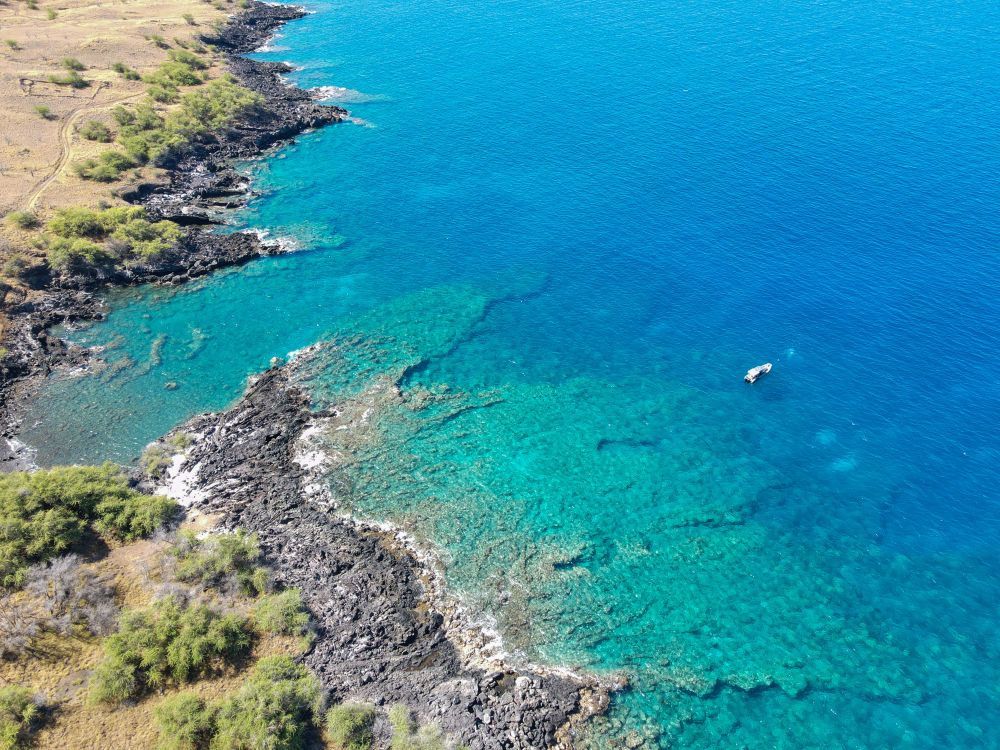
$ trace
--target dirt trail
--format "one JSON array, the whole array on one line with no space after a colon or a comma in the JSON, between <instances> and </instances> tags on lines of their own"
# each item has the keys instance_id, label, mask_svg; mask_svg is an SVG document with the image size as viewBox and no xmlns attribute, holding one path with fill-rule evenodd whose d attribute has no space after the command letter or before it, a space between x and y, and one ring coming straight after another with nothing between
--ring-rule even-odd
<instances>
[{"instance_id":1,"label":"dirt trail","mask_svg":"<svg viewBox=\"0 0 1000 750\"><path fill-rule=\"evenodd\" d=\"M59 143L60 153L51 173L41 181L31 192L25 205L25 210L32 211L35 207L39 199L45 191L57 178L63 174L73 155L72 135L75 126L82 116L146 95L144 91L112 99L98 104L90 103L82 105L70 111L61 126L59 132Z\"/></svg>"}]
</instances>

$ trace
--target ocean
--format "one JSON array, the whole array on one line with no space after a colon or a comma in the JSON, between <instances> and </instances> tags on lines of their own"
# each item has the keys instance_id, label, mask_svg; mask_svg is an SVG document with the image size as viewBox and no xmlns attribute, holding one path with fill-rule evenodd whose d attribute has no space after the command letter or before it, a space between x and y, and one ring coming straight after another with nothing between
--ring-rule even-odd
<instances>
[{"instance_id":1,"label":"ocean","mask_svg":"<svg viewBox=\"0 0 1000 750\"><path fill-rule=\"evenodd\" d=\"M81 344L105 347L110 367L94 375L54 375L32 408L22 439L37 448L39 464L136 459L144 445L195 413L222 408L240 396L248 376L317 341L329 341L301 367L318 405L358 396L378 378L393 378L407 398L378 417L377 439L332 481L346 511L403 524L440 553L453 589L495 619L512 653L541 662L624 675L631 683L589 737L594 748L636 742L671 748L1000 747L1000 567L1000 387L1000 6L990 2L857 2L518 0L469 4L448 0L309 0L310 15L287 26L260 57L297 65L291 79L349 108L356 121L311 133L266 160L245 165L260 193L234 224L294 240L298 252L260 260L178 288L141 288L112 293L108 320L65 335ZM772 361L773 373L749 386L744 371Z\"/></svg>"}]
</instances>

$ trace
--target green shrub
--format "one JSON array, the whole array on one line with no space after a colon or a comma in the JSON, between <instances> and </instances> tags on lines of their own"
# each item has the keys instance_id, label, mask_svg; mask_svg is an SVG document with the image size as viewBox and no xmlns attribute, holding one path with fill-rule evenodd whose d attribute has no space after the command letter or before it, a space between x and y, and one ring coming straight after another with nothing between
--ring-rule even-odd
<instances>
[{"instance_id":1,"label":"green shrub","mask_svg":"<svg viewBox=\"0 0 1000 750\"><path fill-rule=\"evenodd\" d=\"M344 704L335 706L328 711L326 718L326 729L328 737L338 750L371 750L374 741L373 732L373 727L376 715L374 708L370 706L357 704Z\"/></svg>"},{"instance_id":2,"label":"green shrub","mask_svg":"<svg viewBox=\"0 0 1000 750\"><path fill-rule=\"evenodd\" d=\"M152 73L144 76L143 81L152 84L159 84L166 87L191 86L201 84L202 80L192 67L184 63L171 60L163 63ZM186 54L182 51L171 50L172 54Z\"/></svg>"},{"instance_id":3,"label":"green shrub","mask_svg":"<svg viewBox=\"0 0 1000 750\"><path fill-rule=\"evenodd\" d=\"M29 689L20 686L11 685L0 687L0 750L12 750L29 746L30 736L39 717L40 711L40 705Z\"/></svg>"},{"instance_id":4,"label":"green shrub","mask_svg":"<svg viewBox=\"0 0 1000 750\"><path fill-rule=\"evenodd\" d=\"M268 583L267 570L259 565L260 553L257 535L238 530L233 533L212 534L201 538L189 532L182 532L177 545L172 550L176 563L175 575L179 580L199 583L205 586L217 588L235 588L244 594L253 595L265 593Z\"/></svg>"},{"instance_id":5,"label":"green shrub","mask_svg":"<svg viewBox=\"0 0 1000 750\"><path fill-rule=\"evenodd\" d=\"M159 741L156 750L200 750L207 747L214 730L214 713L201 698L192 693L184 692L165 699L154 711L159 731Z\"/></svg>"},{"instance_id":6,"label":"green shrub","mask_svg":"<svg viewBox=\"0 0 1000 750\"><path fill-rule=\"evenodd\" d=\"M80 76L78 72L72 70L64 75L58 75L52 74L48 76L48 81L54 84L59 85L69 86L76 89L80 89L88 87L90 83Z\"/></svg>"},{"instance_id":7,"label":"green shrub","mask_svg":"<svg viewBox=\"0 0 1000 750\"><path fill-rule=\"evenodd\" d=\"M148 446L143 452L140 459L140 464L144 472L154 478L160 478L166 470L172 464L173 454L160 444L155 443Z\"/></svg>"},{"instance_id":8,"label":"green shrub","mask_svg":"<svg viewBox=\"0 0 1000 750\"><path fill-rule=\"evenodd\" d=\"M192 26L197 25L194 16L190 13L183 13L182 16L183 19L187 24Z\"/></svg>"},{"instance_id":9,"label":"green shrub","mask_svg":"<svg viewBox=\"0 0 1000 750\"><path fill-rule=\"evenodd\" d=\"M212 750L296 750L304 747L308 733L322 707L322 693L317 680L307 669L285 656L262 658L249 676L248 682L232 697L220 706L216 721L216 734L211 743Z\"/></svg>"},{"instance_id":10,"label":"green shrub","mask_svg":"<svg viewBox=\"0 0 1000 750\"><path fill-rule=\"evenodd\" d=\"M178 100L180 95L178 89L170 85L164 85L156 83L149 86L147 90L148 96L154 101L165 104L174 103Z\"/></svg>"},{"instance_id":11,"label":"green shrub","mask_svg":"<svg viewBox=\"0 0 1000 750\"><path fill-rule=\"evenodd\" d=\"M96 158L88 158L75 163L73 168L77 175L84 179L102 182L112 182L118 180L123 172L137 165L132 158L119 152L110 150L102 153Z\"/></svg>"},{"instance_id":12,"label":"green shrub","mask_svg":"<svg viewBox=\"0 0 1000 750\"><path fill-rule=\"evenodd\" d=\"M21 48L17 41L12 39L5 39L4 42L9 49L13 51L17 51L21 49Z\"/></svg>"},{"instance_id":13,"label":"green shrub","mask_svg":"<svg viewBox=\"0 0 1000 750\"><path fill-rule=\"evenodd\" d=\"M181 107L168 115L166 125L182 132L200 133L214 130L226 124L239 114L249 108L260 103L262 97L235 83L232 77L227 75L208 83L203 89L185 94L181 100Z\"/></svg>"},{"instance_id":14,"label":"green shrub","mask_svg":"<svg viewBox=\"0 0 1000 750\"><path fill-rule=\"evenodd\" d=\"M208 62L194 53L184 50L171 50L168 54L168 58L175 63L184 66L192 70L206 70L209 66Z\"/></svg>"},{"instance_id":15,"label":"green shrub","mask_svg":"<svg viewBox=\"0 0 1000 750\"><path fill-rule=\"evenodd\" d=\"M171 50L169 53L170 61L161 64L157 70L143 77L144 81L149 84L148 95L155 101L163 103L172 103L177 101L180 95L179 87L199 85L204 81L197 71L207 68L208 64L198 56L184 50Z\"/></svg>"},{"instance_id":16,"label":"green shrub","mask_svg":"<svg viewBox=\"0 0 1000 750\"><path fill-rule=\"evenodd\" d=\"M97 517L93 525L101 534L126 541L131 541L148 536L175 517L178 510L177 504L167 497L140 495L134 498L110 497L100 502L96 508Z\"/></svg>"},{"instance_id":17,"label":"green shrub","mask_svg":"<svg viewBox=\"0 0 1000 750\"><path fill-rule=\"evenodd\" d=\"M140 695L151 689L189 682L217 670L225 663L230 663L247 652L251 644L251 634L244 619L234 614L221 614L203 605L190 605L173 596L158 601L146 609L126 611L121 617L119 630L104 641L104 659L94 673L91 690L93 699L100 702L114 703Z\"/></svg>"},{"instance_id":18,"label":"green shrub","mask_svg":"<svg viewBox=\"0 0 1000 750\"><path fill-rule=\"evenodd\" d=\"M58 14L57 10L51 9L47 9L46 16L48 20L53 20L57 18Z\"/></svg>"},{"instance_id":19,"label":"green shrub","mask_svg":"<svg viewBox=\"0 0 1000 750\"><path fill-rule=\"evenodd\" d=\"M57 237L49 239L46 248L46 258L51 268L68 273L85 273L96 270L107 270L113 267L115 263L114 257L99 244L87 239L66 239Z\"/></svg>"},{"instance_id":20,"label":"green shrub","mask_svg":"<svg viewBox=\"0 0 1000 750\"><path fill-rule=\"evenodd\" d=\"M7 220L16 227L25 230L36 228L39 224L37 216L33 213L29 211L13 211L7 214Z\"/></svg>"},{"instance_id":21,"label":"green shrub","mask_svg":"<svg viewBox=\"0 0 1000 750\"><path fill-rule=\"evenodd\" d=\"M55 119L50 107L43 105L38 105L34 107L35 112L42 118L46 120Z\"/></svg>"},{"instance_id":22,"label":"green shrub","mask_svg":"<svg viewBox=\"0 0 1000 750\"><path fill-rule=\"evenodd\" d=\"M47 223L47 229L54 234L67 239L84 237L98 239L106 235L106 228L102 216L102 212L85 208L72 207L59 210L54 217Z\"/></svg>"},{"instance_id":23,"label":"green shrub","mask_svg":"<svg viewBox=\"0 0 1000 750\"><path fill-rule=\"evenodd\" d=\"M107 125L96 120L89 120L79 128L79 132L82 137L88 140L104 143L108 143L113 140L111 132Z\"/></svg>"},{"instance_id":24,"label":"green shrub","mask_svg":"<svg viewBox=\"0 0 1000 750\"><path fill-rule=\"evenodd\" d=\"M86 69L86 66L76 58L69 57L63 59L61 63L64 68L71 71L82 71Z\"/></svg>"},{"instance_id":25,"label":"green shrub","mask_svg":"<svg viewBox=\"0 0 1000 750\"><path fill-rule=\"evenodd\" d=\"M411 712L406 706L397 704L390 709L389 718L393 731L390 747L394 750L443 750L446 746L445 738L440 729L435 725L429 725L417 726L413 719Z\"/></svg>"},{"instance_id":26,"label":"green shrub","mask_svg":"<svg viewBox=\"0 0 1000 750\"><path fill-rule=\"evenodd\" d=\"M263 597L254 605L253 616L255 624L260 631L280 635L306 635L309 631L310 615L303 605L299 590L294 588Z\"/></svg>"},{"instance_id":27,"label":"green shrub","mask_svg":"<svg viewBox=\"0 0 1000 750\"><path fill-rule=\"evenodd\" d=\"M91 689L90 698L95 702L114 704L123 702L139 694L142 688L139 676L139 669L135 664L115 659L105 659L95 669L91 677Z\"/></svg>"},{"instance_id":28,"label":"green shrub","mask_svg":"<svg viewBox=\"0 0 1000 750\"><path fill-rule=\"evenodd\" d=\"M152 260L173 247L180 241L182 234L181 230L175 223L167 221L151 222L144 218L133 218L119 224L108 236L111 241L124 248L130 256L143 260Z\"/></svg>"},{"instance_id":29,"label":"green shrub","mask_svg":"<svg viewBox=\"0 0 1000 750\"><path fill-rule=\"evenodd\" d=\"M137 71L121 62L117 62L112 65L112 70L120 75L127 80L140 80L141 76Z\"/></svg>"},{"instance_id":30,"label":"green shrub","mask_svg":"<svg viewBox=\"0 0 1000 750\"><path fill-rule=\"evenodd\" d=\"M98 467L61 467L33 472L16 472L0 475L0 586L20 586L29 565L60 555L80 541L96 521L114 538L130 538L150 528L151 520L159 514L166 518L170 501L150 498L129 487L126 475L111 463ZM120 509L117 517L111 509ZM124 509L135 508L131 514Z\"/></svg>"},{"instance_id":31,"label":"green shrub","mask_svg":"<svg viewBox=\"0 0 1000 750\"><path fill-rule=\"evenodd\" d=\"M146 37L146 39L154 44L154 45L163 49L168 49L169 45L166 41L161 35L157 34L152 34Z\"/></svg>"},{"instance_id":32,"label":"green shrub","mask_svg":"<svg viewBox=\"0 0 1000 750\"><path fill-rule=\"evenodd\" d=\"M89 266L98 266L133 260L148 261L175 246L183 235L178 225L168 221L150 222L144 208L128 206L97 210L82 208L61 209L47 225L48 232L56 237L47 237L49 262L61 270L85 270ZM96 242L107 241L109 247L103 247ZM90 244L80 244L79 240L85 240ZM72 265L66 265L67 259Z\"/></svg>"},{"instance_id":33,"label":"green shrub","mask_svg":"<svg viewBox=\"0 0 1000 750\"><path fill-rule=\"evenodd\" d=\"M184 451L191 443L191 438L186 432L177 432L165 440L149 444L141 455L140 463L144 472L154 478L160 477L172 462L174 456Z\"/></svg>"},{"instance_id":34,"label":"green shrub","mask_svg":"<svg viewBox=\"0 0 1000 750\"><path fill-rule=\"evenodd\" d=\"M258 95L236 84L231 77L225 76L215 80L198 90L180 96L172 81L154 74L153 79L159 88L151 91L157 96L176 97L180 105L163 117L157 113L150 102L146 102L131 110L120 107L115 109L112 115L120 127L118 140L132 158L141 163L150 162L160 164L178 149L192 141L225 126L241 113L262 101ZM181 63L174 62L175 65L190 69Z\"/></svg>"}]
</instances>

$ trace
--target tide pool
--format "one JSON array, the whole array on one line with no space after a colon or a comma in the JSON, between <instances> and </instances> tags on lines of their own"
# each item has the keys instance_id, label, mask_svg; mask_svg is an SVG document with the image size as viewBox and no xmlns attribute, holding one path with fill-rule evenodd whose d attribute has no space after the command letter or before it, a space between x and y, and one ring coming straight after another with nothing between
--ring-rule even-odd
<instances>
[{"instance_id":1,"label":"tide pool","mask_svg":"<svg viewBox=\"0 0 1000 750\"><path fill-rule=\"evenodd\" d=\"M286 27L263 57L293 61L300 86L342 86L360 123L311 133L270 159L250 165L262 193L238 222L297 239L302 251L226 271L180 289L134 289L113 295L108 321L66 335L83 345L102 346L108 366L91 376L54 376L32 408L22 439L37 447L39 464L134 459L145 444L196 412L226 407L270 360L320 341L330 342L296 364L318 404L357 397L379 379L396 383L401 398L380 415L372 438L330 482L346 510L403 523L440 550L454 588L496 618L511 649L534 659L627 674L633 686L594 729L594 746L619 746L628 733L662 747L996 747L1000 515L997 362L1000 355L1000 129L1000 9L995 4L651 2L628 7L602 0L478 3L311 2L312 15ZM749 387L741 374L766 360L774 373Z\"/></svg>"}]
</instances>

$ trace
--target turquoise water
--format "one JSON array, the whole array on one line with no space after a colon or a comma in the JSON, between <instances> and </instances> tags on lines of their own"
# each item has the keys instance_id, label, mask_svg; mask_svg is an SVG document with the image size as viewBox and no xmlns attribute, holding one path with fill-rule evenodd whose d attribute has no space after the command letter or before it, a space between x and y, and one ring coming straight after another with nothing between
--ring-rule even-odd
<instances>
[{"instance_id":1,"label":"turquoise water","mask_svg":"<svg viewBox=\"0 0 1000 750\"><path fill-rule=\"evenodd\" d=\"M299 85L346 87L340 97L363 122L310 134L272 159L250 165L264 194L239 219L297 239L304 248L174 290L139 289L114 296L109 321L68 335L83 344L104 346L108 367L94 376L52 378L24 433L43 463L134 458L145 444L195 412L224 407L241 393L246 376L319 339L330 343L296 365L318 403L379 397L371 432L347 445L356 459L331 475L331 486L348 508L404 523L439 547L454 587L496 617L511 648L538 659L627 673L633 686L595 729L593 744L619 744L628 732L663 747L998 747L998 417L1000 174L1000 8L991 3L715 3L506 2L474 7L438 0L403 3L346 1L310 4L316 13L287 27L265 58L293 60ZM748 366L773 361L775 372L751 388L740 380ZM341 448L345 435L332 431L324 439Z\"/></svg>"}]
</instances>

